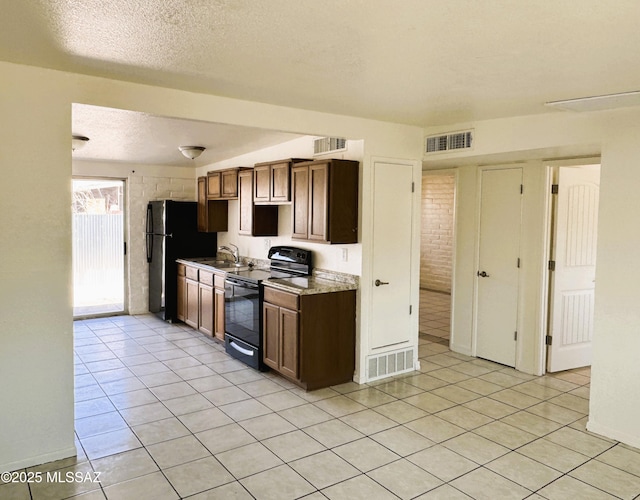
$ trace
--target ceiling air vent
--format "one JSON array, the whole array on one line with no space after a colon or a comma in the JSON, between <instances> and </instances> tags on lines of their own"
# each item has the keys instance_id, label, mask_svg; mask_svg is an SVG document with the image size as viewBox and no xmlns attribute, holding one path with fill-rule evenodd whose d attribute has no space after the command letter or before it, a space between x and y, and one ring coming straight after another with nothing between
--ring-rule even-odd
<instances>
[{"instance_id":1,"label":"ceiling air vent","mask_svg":"<svg viewBox=\"0 0 640 500\"><path fill-rule=\"evenodd\" d=\"M449 151L464 149L470 149L472 145L472 130L452 133L441 135L431 136L426 138L426 144L425 153L431 153Z\"/></svg>"},{"instance_id":2,"label":"ceiling air vent","mask_svg":"<svg viewBox=\"0 0 640 500\"><path fill-rule=\"evenodd\" d=\"M346 139L337 137L326 137L322 138L314 139L314 155L320 155L328 153L332 153L346 150Z\"/></svg>"}]
</instances>

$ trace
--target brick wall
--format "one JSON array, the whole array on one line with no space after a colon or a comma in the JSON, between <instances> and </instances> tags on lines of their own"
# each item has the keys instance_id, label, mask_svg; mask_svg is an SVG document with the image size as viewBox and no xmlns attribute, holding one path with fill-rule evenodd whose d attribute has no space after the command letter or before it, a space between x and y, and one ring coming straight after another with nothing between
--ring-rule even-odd
<instances>
[{"instance_id":1,"label":"brick wall","mask_svg":"<svg viewBox=\"0 0 640 500\"><path fill-rule=\"evenodd\" d=\"M134 175L127 178L128 186L129 233L128 244L129 252L128 309L130 314L142 314L148 312L148 265L146 257L145 239L144 235L146 220L146 208L149 201L168 199L190 201L196 201L196 182L194 178L183 178L157 177L146 175Z\"/></svg>"},{"instance_id":2,"label":"brick wall","mask_svg":"<svg viewBox=\"0 0 640 500\"><path fill-rule=\"evenodd\" d=\"M431 173L425 172L422 179L422 199L421 218L422 222L421 235L420 288L451 293L454 201L455 187L455 178L454 174Z\"/></svg>"}]
</instances>

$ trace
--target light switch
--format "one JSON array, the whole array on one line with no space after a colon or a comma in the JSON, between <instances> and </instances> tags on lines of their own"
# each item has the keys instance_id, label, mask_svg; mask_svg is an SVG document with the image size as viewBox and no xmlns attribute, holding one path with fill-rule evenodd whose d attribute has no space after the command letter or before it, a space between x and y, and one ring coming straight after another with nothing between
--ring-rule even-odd
<instances>
[{"instance_id":1,"label":"light switch","mask_svg":"<svg viewBox=\"0 0 640 500\"><path fill-rule=\"evenodd\" d=\"M348 260L348 249L346 248L342 248L342 260L343 262L347 262Z\"/></svg>"}]
</instances>

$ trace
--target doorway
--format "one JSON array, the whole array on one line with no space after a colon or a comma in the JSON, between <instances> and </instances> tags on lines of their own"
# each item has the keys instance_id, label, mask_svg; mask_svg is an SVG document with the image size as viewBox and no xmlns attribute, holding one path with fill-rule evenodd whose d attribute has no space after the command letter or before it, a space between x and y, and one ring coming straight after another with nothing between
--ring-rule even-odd
<instances>
[{"instance_id":1,"label":"doorway","mask_svg":"<svg viewBox=\"0 0 640 500\"><path fill-rule=\"evenodd\" d=\"M124 203L125 181L118 179L84 179L74 178L72 191L73 277L74 300L73 304L74 318L125 313L125 272Z\"/></svg>"},{"instance_id":2,"label":"doorway","mask_svg":"<svg viewBox=\"0 0 640 500\"><path fill-rule=\"evenodd\" d=\"M599 163L591 165L561 166L553 167L552 201L552 215L550 227L551 243L549 267L549 305L548 309L547 358L546 368L549 373L590 366L591 361L595 283L600 169Z\"/></svg>"},{"instance_id":3,"label":"doorway","mask_svg":"<svg viewBox=\"0 0 640 500\"><path fill-rule=\"evenodd\" d=\"M438 343L448 346L450 341L452 280L453 266L456 174L454 169L447 170L425 171L422 175L420 263L420 287L419 332L421 340Z\"/></svg>"}]
</instances>

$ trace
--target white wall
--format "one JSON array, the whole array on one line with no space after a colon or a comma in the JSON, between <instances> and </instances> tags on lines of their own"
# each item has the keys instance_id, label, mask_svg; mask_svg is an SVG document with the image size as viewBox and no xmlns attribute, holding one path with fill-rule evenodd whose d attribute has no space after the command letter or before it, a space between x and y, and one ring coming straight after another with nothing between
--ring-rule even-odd
<instances>
[{"instance_id":1,"label":"white wall","mask_svg":"<svg viewBox=\"0 0 640 500\"><path fill-rule=\"evenodd\" d=\"M291 205L281 205L278 209L278 237L254 237L238 234L239 222L239 209L237 200L231 200L229 204L229 226L227 232L218 233L219 244L232 243L238 245L241 255L255 258L266 259L268 246L279 245L289 245L312 250L314 258L314 267L360 276L362 272L362 244L331 245L302 241L292 240ZM275 146L198 168L198 175L206 175L207 171L236 167L251 167L256 163L289 158L303 158L312 159L333 158L353 160L362 162L364 154L362 140L347 140L347 151L323 156L313 157L313 136L306 136ZM342 248L347 249L348 261L342 261ZM362 185L362 174L359 183Z\"/></svg>"},{"instance_id":2,"label":"white wall","mask_svg":"<svg viewBox=\"0 0 640 500\"><path fill-rule=\"evenodd\" d=\"M125 198L127 255L125 260L126 286L125 311L130 314L143 314L148 312L148 268L144 235L146 220L146 212L147 202L167 199L189 201L196 201L195 167L177 167L73 160L72 175L82 177L103 177L123 179L127 182ZM212 255L216 251L212 248Z\"/></svg>"},{"instance_id":3,"label":"white wall","mask_svg":"<svg viewBox=\"0 0 640 500\"><path fill-rule=\"evenodd\" d=\"M589 429L640 448L640 266L638 262L640 250L640 198L637 193L640 182L640 110L613 115L606 121L608 134L604 143L601 161L600 202L595 298L595 325L594 330Z\"/></svg>"},{"instance_id":4,"label":"white wall","mask_svg":"<svg viewBox=\"0 0 640 500\"><path fill-rule=\"evenodd\" d=\"M0 95L0 127L4 134L0 146L3 194L0 198L0 228L6 236L1 239L2 261L0 265L0 315L2 319L0 365L2 380L9 381L0 388L3 409L0 413L0 470L11 470L74 454L73 423L73 375L71 273L71 104L75 102L137 111L165 116L257 127L314 135L341 136L363 140L365 145L362 163L362 207L371 206L371 160L373 156L414 160L420 157L422 132L419 128L337 115L307 111L36 68L1 62L2 88ZM371 282L371 215L365 209L361 214L362 283ZM370 286L361 289L358 337L368 334ZM358 351L358 359L363 360L367 353ZM417 301L417 281L413 293Z\"/></svg>"}]
</instances>

